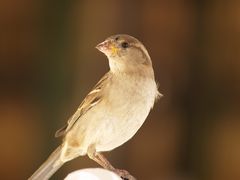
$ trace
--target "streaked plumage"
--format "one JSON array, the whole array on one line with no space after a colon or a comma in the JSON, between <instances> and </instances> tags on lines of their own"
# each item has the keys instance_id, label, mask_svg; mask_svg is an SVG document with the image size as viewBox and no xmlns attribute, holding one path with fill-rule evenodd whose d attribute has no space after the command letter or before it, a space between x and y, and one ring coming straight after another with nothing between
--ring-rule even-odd
<instances>
[{"instance_id":1,"label":"streaked plumage","mask_svg":"<svg viewBox=\"0 0 240 180\"><path fill-rule=\"evenodd\" d=\"M156 99L161 96L157 89L157 85L155 81L154 74L150 57L144 46L136 38L126 35L116 35L108 38L96 47L107 56L109 61L110 71L104 75L101 79L85 98L73 116L68 121L67 125L56 132L55 137L64 136L62 144L58 148L40 168L29 178L35 180L40 178L47 179L59 168L66 162L79 156L87 155L105 168L109 169L114 171L124 178L134 179L130 174L125 171L115 169L104 157L100 152L109 151L121 145L133 137L144 122Z\"/></svg>"}]
</instances>

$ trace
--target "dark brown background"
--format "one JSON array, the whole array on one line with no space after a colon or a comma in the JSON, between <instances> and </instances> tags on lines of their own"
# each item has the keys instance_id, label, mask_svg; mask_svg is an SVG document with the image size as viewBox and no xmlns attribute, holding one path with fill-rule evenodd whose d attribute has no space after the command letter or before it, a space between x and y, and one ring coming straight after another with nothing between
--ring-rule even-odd
<instances>
[{"instance_id":1,"label":"dark brown background","mask_svg":"<svg viewBox=\"0 0 240 180\"><path fill-rule=\"evenodd\" d=\"M140 0L136 1L122 0L73 0L0 0L0 161L0 179L27 179L62 140L53 138L55 131L63 125L87 93L99 79L108 69L107 59L94 48L96 44L102 41L110 35L118 33L126 33L137 37L146 45L152 58L157 80L160 84L160 91L165 95L155 106L144 125L132 140L110 153L106 153L114 165L128 170L141 180L203 179L210 180L233 180L240 179L240 112L239 106L240 94L240 0ZM85 157L81 157L61 167L53 179L62 179L70 172L80 168L97 167L98 165Z\"/></svg>"}]
</instances>

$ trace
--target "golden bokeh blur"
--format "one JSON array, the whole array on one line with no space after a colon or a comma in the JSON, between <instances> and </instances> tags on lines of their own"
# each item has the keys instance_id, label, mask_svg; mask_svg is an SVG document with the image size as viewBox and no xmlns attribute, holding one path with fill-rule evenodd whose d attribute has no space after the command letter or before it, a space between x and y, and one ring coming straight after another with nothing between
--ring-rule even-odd
<instances>
[{"instance_id":1,"label":"golden bokeh blur","mask_svg":"<svg viewBox=\"0 0 240 180\"><path fill-rule=\"evenodd\" d=\"M1 162L0 173L1 179L27 179L49 155L62 140L53 138L55 131L61 127L74 112L85 96L104 73L108 71L108 63L106 57L98 52L94 47L110 35L121 33L129 34L136 37L144 43L148 50L154 65L156 80L160 83L160 92L165 95L155 106L144 125L136 135L128 143L106 154L114 166L126 169L141 180L180 179L232 180L240 179L240 115L239 111L240 101L240 1L230 0L140 0L136 1L118 0L103 0L99 1L91 0L58 1L36 0L0 0L0 6L0 148L0 156ZM69 173L76 169L99 166L84 156L65 164L51 179L62 179Z\"/></svg>"}]
</instances>

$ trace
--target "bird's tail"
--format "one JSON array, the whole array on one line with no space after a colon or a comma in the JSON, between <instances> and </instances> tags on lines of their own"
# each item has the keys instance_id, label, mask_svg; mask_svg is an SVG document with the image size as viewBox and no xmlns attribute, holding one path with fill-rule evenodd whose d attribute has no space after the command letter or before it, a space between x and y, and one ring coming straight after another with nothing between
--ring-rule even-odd
<instances>
[{"instance_id":1,"label":"bird's tail","mask_svg":"<svg viewBox=\"0 0 240 180\"><path fill-rule=\"evenodd\" d=\"M34 173L28 180L47 180L62 166L64 162L63 163L60 159L60 157L62 146L60 145L49 157Z\"/></svg>"}]
</instances>

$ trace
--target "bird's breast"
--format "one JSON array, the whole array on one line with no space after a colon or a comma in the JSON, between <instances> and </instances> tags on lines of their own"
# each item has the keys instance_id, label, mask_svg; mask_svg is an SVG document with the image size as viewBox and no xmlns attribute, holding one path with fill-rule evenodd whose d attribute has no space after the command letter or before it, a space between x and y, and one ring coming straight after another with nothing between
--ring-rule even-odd
<instances>
[{"instance_id":1,"label":"bird's breast","mask_svg":"<svg viewBox=\"0 0 240 180\"><path fill-rule=\"evenodd\" d=\"M77 151L81 151L81 155L86 154L87 150L90 145L94 145L97 151L108 151L113 149L121 145L133 137L134 135L143 124L148 114L154 103L157 91L155 81L151 79L141 78L138 79L134 78L122 78L117 79L113 79L112 83L109 83L106 89L104 90L101 101L80 118L78 122L74 127L68 134L67 139L76 139L80 146Z\"/></svg>"},{"instance_id":2,"label":"bird's breast","mask_svg":"<svg viewBox=\"0 0 240 180\"><path fill-rule=\"evenodd\" d=\"M107 151L115 148L119 146L129 140L137 131L141 127L145 120L154 102L156 93L156 85L154 81L147 79L130 79L123 81L115 81L115 84L112 84L109 91L108 97L104 103L106 108L105 111L106 123L103 124L104 131L96 147L100 151Z\"/></svg>"},{"instance_id":3,"label":"bird's breast","mask_svg":"<svg viewBox=\"0 0 240 180\"><path fill-rule=\"evenodd\" d=\"M157 91L156 84L154 80L150 78L140 77L129 77L127 78L119 78L113 82L111 86L109 86L107 92L106 97L106 103L110 106L115 107L113 108L117 110L122 108L133 109L139 107L143 109L149 109L153 106L155 99Z\"/></svg>"}]
</instances>

